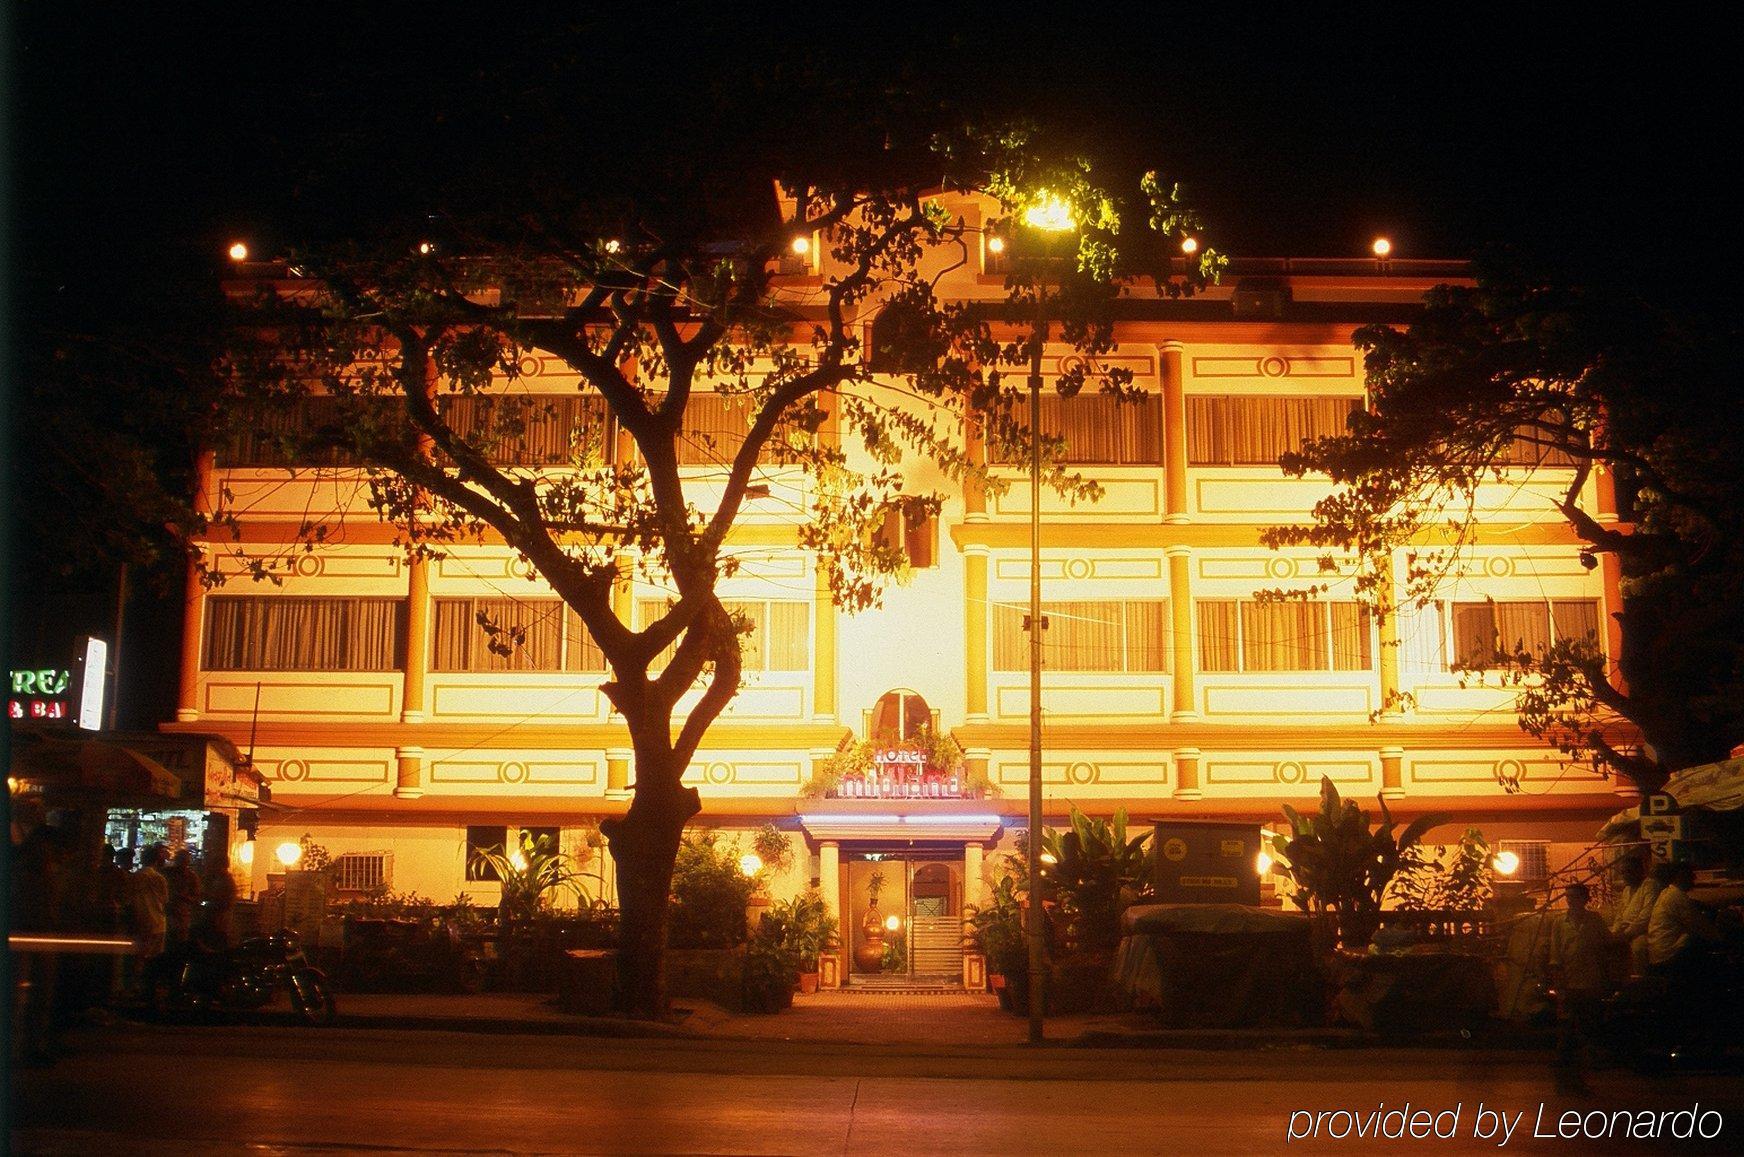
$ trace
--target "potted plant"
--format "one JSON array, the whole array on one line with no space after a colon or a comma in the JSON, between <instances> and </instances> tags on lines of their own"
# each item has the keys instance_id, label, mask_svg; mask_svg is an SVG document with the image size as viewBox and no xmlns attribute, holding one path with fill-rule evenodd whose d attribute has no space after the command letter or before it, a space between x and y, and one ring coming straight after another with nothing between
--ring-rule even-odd
<instances>
[{"instance_id":1,"label":"potted plant","mask_svg":"<svg viewBox=\"0 0 1744 1157\"><path fill-rule=\"evenodd\" d=\"M1027 945L1024 934L1021 896L1014 876L1006 875L992 889L987 903L968 908L966 940L971 948L986 959L990 984L1007 1010L1012 1006L1012 979L1027 979Z\"/></svg>"},{"instance_id":2,"label":"potted plant","mask_svg":"<svg viewBox=\"0 0 1744 1157\"><path fill-rule=\"evenodd\" d=\"M830 914L820 894L813 888L789 900L773 904L764 916L760 930L767 938L792 951L796 960L798 990L803 993L813 993L818 989L820 956L833 945L838 925L836 918Z\"/></svg>"},{"instance_id":3,"label":"potted plant","mask_svg":"<svg viewBox=\"0 0 1744 1157\"><path fill-rule=\"evenodd\" d=\"M878 909L878 899L885 881L882 870L874 870L868 881L869 902L861 921L862 942L854 951L854 962L857 971L870 973L881 970L884 953L884 931L883 918Z\"/></svg>"}]
</instances>

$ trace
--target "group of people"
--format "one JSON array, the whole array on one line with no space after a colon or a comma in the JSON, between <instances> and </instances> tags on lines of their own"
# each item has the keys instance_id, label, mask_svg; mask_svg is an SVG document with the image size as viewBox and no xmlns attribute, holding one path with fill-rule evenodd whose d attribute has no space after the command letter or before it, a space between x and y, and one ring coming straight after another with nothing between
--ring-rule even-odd
<instances>
[{"instance_id":1,"label":"group of people","mask_svg":"<svg viewBox=\"0 0 1744 1157\"><path fill-rule=\"evenodd\" d=\"M1659 978L1686 991L1698 991L1707 970L1707 946L1723 939L1719 926L1689 895L1695 877L1689 864L1660 864L1650 874L1640 859L1632 857L1621 866L1623 888L1608 918L1590 907L1591 891L1584 883L1572 883L1563 891L1567 907L1550 925L1545 951L1548 974L1558 994L1561 1025L1559 1060L1562 1068L1572 1074L1578 1067L1579 1053L1597 1021L1602 1001L1630 976Z\"/></svg>"},{"instance_id":2,"label":"group of people","mask_svg":"<svg viewBox=\"0 0 1744 1157\"><path fill-rule=\"evenodd\" d=\"M134 869L132 850L104 848L107 865L100 877L112 931L128 934L135 940L133 979L135 987L155 985L164 959L173 959L196 947L222 947L228 941L231 913L236 897L236 887L226 865L218 865L202 879L186 846L173 850L155 843L144 848Z\"/></svg>"}]
</instances>

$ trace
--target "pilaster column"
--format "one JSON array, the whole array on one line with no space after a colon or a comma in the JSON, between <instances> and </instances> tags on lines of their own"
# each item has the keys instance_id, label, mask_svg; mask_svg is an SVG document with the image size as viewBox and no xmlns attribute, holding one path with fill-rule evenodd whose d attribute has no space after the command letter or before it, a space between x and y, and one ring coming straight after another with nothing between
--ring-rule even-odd
<instances>
[{"instance_id":1,"label":"pilaster column","mask_svg":"<svg viewBox=\"0 0 1744 1157\"><path fill-rule=\"evenodd\" d=\"M986 463L986 450L984 434L979 414L970 413L964 419L965 451L969 462L975 467L984 467ZM966 476L963 484L966 522L983 522L987 520L985 487L978 479Z\"/></svg>"},{"instance_id":2,"label":"pilaster column","mask_svg":"<svg viewBox=\"0 0 1744 1157\"><path fill-rule=\"evenodd\" d=\"M815 566L813 614L813 718L820 721L834 721L837 716L837 678L838 674L836 610L826 573L822 566Z\"/></svg>"},{"instance_id":3,"label":"pilaster column","mask_svg":"<svg viewBox=\"0 0 1744 1157\"><path fill-rule=\"evenodd\" d=\"M396 749L397 779L393 794L396 798L407 799L418 799L423 793L423 773L424 749L415 745Z\"/></svg>"},{"instance_id":4,"label":"pilaster column","mask_svg":"<svg viewBox=\"0 0 1744 1157\"><path fill-rule=\"evenodd\" d=\"M984 722L988 720L988 625L990 614L988 598L988 549L983 546L972 545L965 548L965 581L964 618L966 669L966 717L968 722Z\"/></svg>"},{"instance_id":5,"label":"pilaster column","mask_svg":"<svg viewBox=\"0 0 1744 1157\"><path fill-rule=\"evenodd\" d=\"M1174 767L1176 778L1176 785L1172 794L1175 799L1185 801L1193 801L1201 799L1203 795L1200 779L1200 762L1202 753L1198 748L1185 747L1174 750Z\"/></svg>"},{"instance_id":6,"label":"pilaster column","mask_svg":"<svg viewBox=\"0 0 1744 1157\"><path fill-rule=\"evenodd\" d=\"M1620 666L1623 642L1621 625L1615 616L1623 610L1620 560L1615 553L1598 554L1603 584L1603 596L1601 601L1602 627L1606 657L1606 669L1613 684L1623 693L1628 694L1628 685Z\"/></svg>"},{"instance_id":7,"label":"pilaster column","mask_svg":"<svg viewBox=\"0 0 1744 1157\"><path fill-rule=\"evenodd\" d=\"M1381 762L1382 784L1380 795L1383 800L1392 801L1404 798L1405 794L1402 784L1402 759L1405 749L1395 746L1380 748L1379 754Z\"/></svg>"},{"instance_id":8,"label":"pilaster column","mask_svg":"<svg viewBox=\"0 0 1744 1157\"><path fill-rule=\"evenodd\" d=\"M1159 344L1159 369L1162 377L1163 397L1165 497L1164 523L1183 523L1191 520L1187 505L1187 434L1184 383L1184 345L1172 341Z\"/></svg>"},{"instance_id":9,"label":"pilaster column","mask_svg":"<svg viewBox=\"0 0 1744 1157\"><path fill-rule=\"evenodd\" d=\"M1196 705L1195 684L1195 659L1192 630L1192 606L1190 569L1191 549L1182 545L1164 548L1169 566L1169 598L1171 617L1171 665L1172 699L1171 722L1191 722L1200 718Z\"/></svg>"},{"instance_id":10,"label":"pilaster column","mask_svg":"<svg viewBox=\"0 0 1744 1157\"><path fill-rule=\"evenodd\" d=\"M605 752L606 764L606 797L611 798L628 798L631 794L629 783L629 776L633 753L630 749L609 749Z\"/></svg>"},{"instance_id":11,"label":"pilaster column","mask_svg":"<svg viewBox=\"0 0 1744 1157\"><path fill-rule=\"evenodd\" d=\"M818 889L829 915L837 920L839 952L846 953L851 945L851 930L842 926L840 896L841 885L839 845L836 841L822 841L819 845L819 882ZM841 966L835 968L836 986L840 987Z\"/></svg>"},{"instance_id":12,"label":"pilaster column","mask_svg":"<svg viewBox=\"0 0 1744 1157\"><path fill-rule=\"evenodd\" d=\"M1401 722L1404 718L1399 658L1400 650L1396 580L1393 557L1389 554L1379 578L1377 613L1379 641L1378 671L1381 702L1381 721L1386 722Z\"/></svg>"},{"instance_id":13,"label":"pilaster column","mask_svg":"<svg viewBox=\"0 0 1744 1157\"><path fill-rule=\"evenodd\" d=\"M200 565L190 558L186 571L184 585L184 615L176 717L179 722L192 722L199 718L198 696L203 634L203 615L205 595ZM210 559L206 565L213 565Z\"/></svg>"},{"instance_id":14,"label":"pilaster column","mask_svg":"<svg viewBox=\"0 0 1744 1157\"><path fill-rule=\"evenodd\" d=\"M408 723L423 722L427 717L427 677L430 660L432 608L429 587L429 561L422 557L414 557L408 563L407 627L402 721Z\"/></svg>"},{"instance_id":15,"label":"pilaster column","mask_svg":"<svg viewBox=\"0 0 1744 1157\"><path fill-rule=\"evenodd\" d=\"M965 844L964 863L964 883L963 904L965 908L980 906L984 900L983 890L984 848L979 842L970 841Z\"/></svg>"}]
</instances>

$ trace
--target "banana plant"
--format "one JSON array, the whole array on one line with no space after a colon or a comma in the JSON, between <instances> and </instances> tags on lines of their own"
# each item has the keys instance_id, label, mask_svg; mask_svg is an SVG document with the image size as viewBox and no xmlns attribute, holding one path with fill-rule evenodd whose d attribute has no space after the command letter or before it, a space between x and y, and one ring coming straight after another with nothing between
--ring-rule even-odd
<instances>
[{"instance_id":1,"label":"banana plant","mask_svg":"<svg viewBox=\"0 0 1744 1157\"><path fill-rule=\"evenodd\" d=\"M1040 855L1044 898L1054 899L1062 912L1067 940L1088 951L1112 950L1119 942L1119 919L1122 909L1135 899L1148 876L1145 848L1150 832L1128 838L1126 810L1120 809L1111 820L1088 817L1074 807L1066 830L1045 830Z\"/></svg>"},{"instance_id":2,"label":"banana plant","mask_svg":"<svg viewBox=\"0 0 1744 1157\"><path fill-rule=\"evenodd\" d=\"M1378 800L1384 823L1371 830L1368 815L1353 801L1343 800L1329 777L1322 777L1319 812L1305 817L1287 803L1282 807L1292 831L1271 836L1271 855L1295 884L1294 901L1308 912L1331 914L1338 919L1341 941L1350 946L1366 943L1378 925L1382 897L1401 864L1401 853L1417 845L1429 830L1450 820L1440 813L1419 816L1395 836L1395 823L1383 798Z\"/></svg>"}]
</instances>

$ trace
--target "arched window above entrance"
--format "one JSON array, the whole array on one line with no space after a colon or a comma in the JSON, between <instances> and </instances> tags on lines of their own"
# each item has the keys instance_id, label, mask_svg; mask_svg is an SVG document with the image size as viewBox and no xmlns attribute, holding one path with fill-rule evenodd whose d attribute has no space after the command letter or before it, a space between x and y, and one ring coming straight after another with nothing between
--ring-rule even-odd
<instances>
[{"instance_id":1,"label":"arched window above entrance","mask_svg":"<svg viewBox=\"0 0 1744 1157\"><path fill-rule=\"evenodd\" d=\"M875 744L904 741L935 728L933 712L923 697L909 689L896 689L886 693L879 698L869 714L867 738Z\"/></svg>"}]
</instances>

